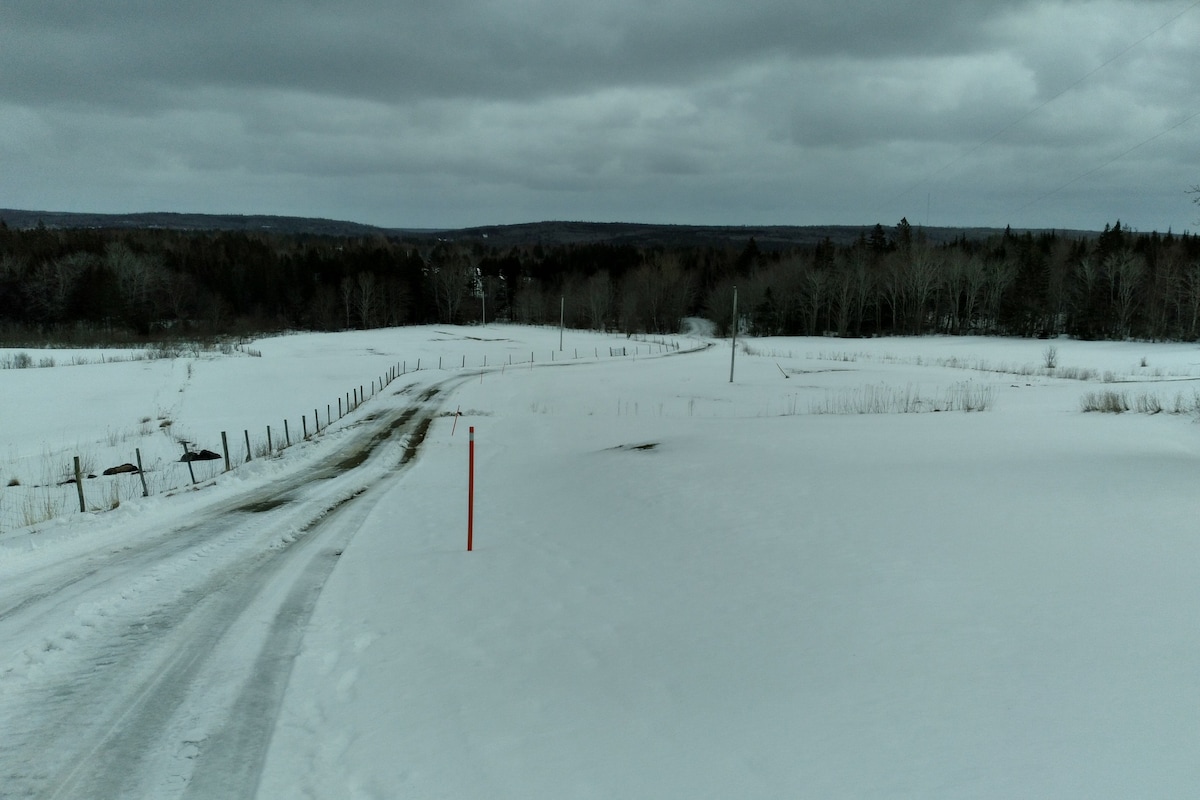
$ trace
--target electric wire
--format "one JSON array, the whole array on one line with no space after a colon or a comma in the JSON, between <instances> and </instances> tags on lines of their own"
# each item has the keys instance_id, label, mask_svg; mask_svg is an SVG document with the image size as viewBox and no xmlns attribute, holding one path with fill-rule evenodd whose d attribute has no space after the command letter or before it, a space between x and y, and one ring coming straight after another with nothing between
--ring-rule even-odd
<instances>
[{"instance_id":1,"label":"electric wire","mask_svg":"<svg viewBox=\"0 0 1200 800\"><path fill-rule=\"evenodd\" d=\"M1038 203L1081 180L1103 169L1142 147L1175 130L1190 121L1200 116L1200 111L1196 111L1178 121L1169 127L1143 140L1101 164L1088 170L1015 209L1011 213L1016 214Z\"/></svg>"}]
</instances>

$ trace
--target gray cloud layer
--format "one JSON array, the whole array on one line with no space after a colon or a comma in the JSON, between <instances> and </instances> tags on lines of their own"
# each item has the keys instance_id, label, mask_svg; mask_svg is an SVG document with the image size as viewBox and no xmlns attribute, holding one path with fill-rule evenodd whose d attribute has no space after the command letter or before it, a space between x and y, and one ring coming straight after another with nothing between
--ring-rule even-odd
<instances>
[{"instance_id":1,"label":"gray cloud layer","mask_svg":"<svg viewBox=\"0 0 1200 800\"><path fill-rule=\"evenodd\" d=\"M317 215L399 226L467 225L557 218L705 223L891 223L901 216L934 224L1096 227L1117 218L1141 228L1193 227L1200 214L1183 192L1200 181L1199 118L1178 124L1200 111L1200 3L1191 0L929 1L917 3L654 0L442 0L438 2L218 0L197 5L147 0L83 4L53 0L8 0L0 14L0 205L92 211L176 210Z\"/></svg>"}]
</instances>

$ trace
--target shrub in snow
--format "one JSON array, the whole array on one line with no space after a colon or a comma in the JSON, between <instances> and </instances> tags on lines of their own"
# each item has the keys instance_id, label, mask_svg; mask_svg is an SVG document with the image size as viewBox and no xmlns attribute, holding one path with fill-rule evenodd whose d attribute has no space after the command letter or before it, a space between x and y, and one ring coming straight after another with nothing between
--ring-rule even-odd
<instances>
[{"instance_id":1,"label":"shrub in snow","mask_svg":"<svg viewBox=\"0 0 1200 800\"><path fill-rule=\"evenodd\" d=\"M1081 407L1084 412L1123 413L1131 408L1125 393L1109 390L1097 392L1089 392L1081 399Z\"/></svg>"}]
</instances>

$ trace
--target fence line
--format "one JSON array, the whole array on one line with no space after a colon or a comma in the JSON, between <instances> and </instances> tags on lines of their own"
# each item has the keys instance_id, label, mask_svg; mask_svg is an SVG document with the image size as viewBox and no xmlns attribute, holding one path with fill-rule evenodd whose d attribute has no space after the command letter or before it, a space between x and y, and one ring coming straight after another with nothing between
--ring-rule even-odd
<instances>
[{"instance_id":1,"label":"fence line","mask_svg":"<svg viewBox=\"0 0 1200 800\"><path fill-rule=\"evenodd\" d=\"M87 497L84 482L98 477L83 465L79 456L74 457L74 475L56 484L0 487L0 532L32 526L62 515L69 501L52 495L74 484L82 513L110 510L119 506L122 495L120 480L137 475L143 496L177 490L188 484L160 480L153 491L146 478L140 447L135 449L136 466L130 463L105 471L103 477L111 477L107 493L101 490L101 497ZM215 480L220 475L210 463L223 460L224 472L229 472L258 457L275 457L293 446L321 435L335 423L344 419L401 377L410 374L407 360L401 360L371 382L369 395L365 383L337 398L337 418L332 417L334 403L327 403L325 427L321 427L318 409L313 408L313 429L310 436L307 415L300 416L302 438L292 443L289 418L283 418L284 443L277 448L270 424L265 426L265 442L254 443L249 429L244 429L245 456L240 461L230 450L227 431L219 431L222 453L205 450L189 451L190 442L181 441L185 454L177 461L158 460L161 467L151 466L151 472L164 476L163 468L171 464L187 464L191 486ZM643 335L629 335L628 339L636 344L609 347L608 358L618 358L678 352L681 348L680 342L660 337L651 339ZM446 366L445 356L439 356L438 370L495 370L498 362L484 353L479 366L469 365L466 353ZM528 364L531 369L538 362L537 351L530 351L528 361L514 361L510 352L507 365ZM26 492L15 509L7 495L19 489ZM539 363L558 363L560 350L553 350ZM413 372L429 370L418 357ZM29 496L30 489L44 491L41 497ZM600 349L595 347L593 359L601 360ZM579 349L574 348L573 359L580 360ZM503 374L505 363L501 360L498 371ZM127 490L123 496L132 497L134 492Z\"/></svg>"}]
</instances>

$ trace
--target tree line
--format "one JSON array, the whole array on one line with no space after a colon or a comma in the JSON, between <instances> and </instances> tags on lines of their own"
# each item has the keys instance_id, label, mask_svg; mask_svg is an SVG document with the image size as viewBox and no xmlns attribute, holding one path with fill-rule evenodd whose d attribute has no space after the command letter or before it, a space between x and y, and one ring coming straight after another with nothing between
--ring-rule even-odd
<instances>
[{"instance_id":1,"label":"tree line","mask_svg":"<svg viewBox=\"0 0 1200 800\"><path fill-rule=\"evenodd\" d=\"M0 333L9 342L51 339L78 343L201 335L252 334L286 329L335 330L429 323L472 323L496 320L568 326L626 332L668 333L678 331L684 316L707 316L727 335L732 324L735 286L740 328L757 335L916 335L925 333L1195 340L1200 338L1200 240L1190 234L1139 233L1115 223L1096 236L1066 236L1051 232L1011 232L935 245L904 220L892 228L875 225L852 241L762 251L752 238L741 246L640 246L592 243L492 247L485 241L383 236L342 237L262 232L9 228L0 222Z\"/></svg>"}]
</instances>

